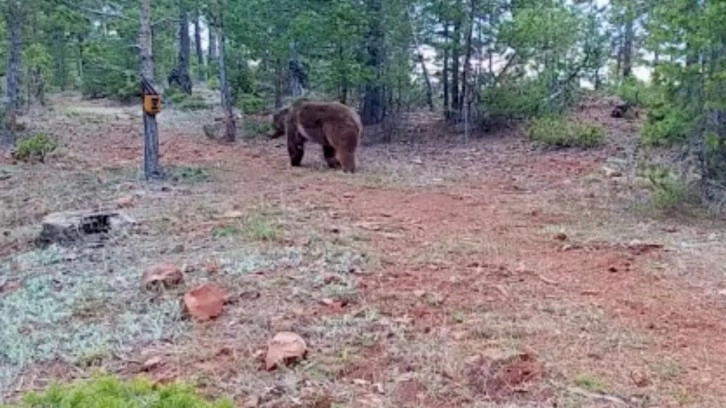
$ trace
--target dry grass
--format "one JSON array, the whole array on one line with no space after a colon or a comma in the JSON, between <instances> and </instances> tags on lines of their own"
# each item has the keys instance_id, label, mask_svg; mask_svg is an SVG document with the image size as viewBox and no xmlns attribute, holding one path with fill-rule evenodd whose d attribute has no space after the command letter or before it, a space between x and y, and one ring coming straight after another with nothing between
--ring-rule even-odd
<instances>
[{"instance_id":1,"label":"dry grass","mask_svg":"<svg viewBox=\"0 0 726 408\"><path fill-rule=\"evenodd\" d=\"M0 222L4 227L0 236L0 388L4 397L17 397L16 390L41 386L52 374L51 363L70 367L68 376L87 376L94 367L127 376L142 372L141 363L156 355L162 362L146 374L158 379L185 378L212 395L229 394L239 403L254 394L265 407L310 406L329 396L340 407L533 407L542 406L585 407L616 406L593 395L599 391L613 398L715 408L726 384L714 369L722 360L715 339L720 327L707 302L694 302L701 292L680 286L681 279L704 286L716 278L706 273L726 258L720 236L708 238L714 226L680 224L676 232L663 234L663 222L622 213L618 187L594 176L589 167L599 152L572 156L532 153L517 140L477 141L470 147L429 148L405 146L368 147L362 150L360 174L346 175L328 170L311 147L302 169L288 169L284 150L275 143L251 138L225 149L202 140L200 114L168 111L160 117L164 163L171 177L163 183L146 185L136 179L139 142L123 132L135 129L132 108L82 106L48 115L37 124L62 140L59 152L45 165L0 164ZM129 214L140 222L129 234L114 236L102 246L38 249L29 245L44 214L61 210L113 206L122 195L135 197ZM185 289L203 282L215 282L226 288L229 297L222 316L213 322L199 323L183 318L178 300ZM259 369L267 340L280 330L293 330L307 340L311 353L301 364L271 372ZM484 374L473 356L508 356L531 353L537 379L500 387L492 385L497 373ZM615 277L607 272L608 262L630 255L604 245L635 240L662 242L676 251L665 258L634 260L631 270ZM184 267L185 285L158 295L139 288L143 270L166 260ZM692 348L671 351L668 339L691 326L701 327L701 339L683 336ZM696 382L691 366L703 367L713 381L701 393L690 391ZM633 384L632 371L642 371L651 383L642 387ZM694 322L676 315L687 307L701 319ZM564 244L592 246L586 250L560 251ZM561 231L568 236L564 243L551 238ZM505 366L500 372L515 372L516 365ZM573 392L574 386L591 394Z\"/></svg>"}]
</instances>

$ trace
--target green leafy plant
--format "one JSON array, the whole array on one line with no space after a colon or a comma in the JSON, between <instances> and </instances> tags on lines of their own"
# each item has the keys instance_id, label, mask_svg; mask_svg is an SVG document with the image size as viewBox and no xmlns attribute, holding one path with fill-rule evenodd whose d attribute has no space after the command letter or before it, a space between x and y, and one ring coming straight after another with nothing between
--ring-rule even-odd
<instances>
[{"instance_id":1,"label":"green leafy plant","mask_svg":"<svg viewBox=\"0 0 726 408\"><path fill-rule=\"evenodd\" d=\"M141 377L128 381L123 381L111 376L96 376L90 380L82 381L77 381L67 384L54 383L42 392L33 392L25 394L19 404L7 406L6 408L28 408L35 407L58 408L108 408L113 407L140 408L234 408L232 399L226 398L211 402L205 400L195 393L191 387L182 383L174 383L162 385L156 385L149 380Z\"/></svg>"},{"instance_id":2,"label":"green leafy plant","mask_svg":"<svg viewBox=\"0 0 726 408\"><path fill-rule=\"evenodd\" d=\"M641 131L641 140L645 145L656 146L666 146L684 142L692 132L693 120L688 118L681 108L665 103L658 103L651 107L646 122Z\"/></svg>"},{"instance_id":3,"label":"green leafy plant","mask_svg":"<svg viewBox=\"0 0 726 408\"><path fill-rule=\"evenodd\" d=\"M16 145L16 148L13 155L15 159L25 161L38 160L43 162L47 154L53 151L57 148L57 144L48 136L44 134L37 134L30 137L19 140Z\"/></svg>"},{"instance_id":4,"label":"green leafy plant","mask_svg":"<svg viewBox=\"0 0 726 408\"><path fill-rule=\"evenodd\" d=\"M535 119L530 122L527 128L527 133L530 140L550 146L559 147L575 147L588 148L597 146L601 144L604 138L604 131L602 127L594 125L571 122L564 118L554 117L549 116Z\"/></svg>"}]
</instances>

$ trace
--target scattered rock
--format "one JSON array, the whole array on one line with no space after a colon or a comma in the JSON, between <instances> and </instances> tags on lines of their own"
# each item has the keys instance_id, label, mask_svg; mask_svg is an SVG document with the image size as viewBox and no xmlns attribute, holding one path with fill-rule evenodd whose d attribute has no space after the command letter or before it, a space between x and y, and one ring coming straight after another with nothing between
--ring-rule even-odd
<instances>
[{"instance_id":1,"label":"scattered rock","mask_svg":"<svg viewBox=\"0 0 726 408\"><path fill-rule=\"evenodd\" d=\"M143 371L149 371L159 366L162 362L162 358L158 356L155 356L148 359L143 363L142 368Z\"/></svg>"},{"instance_id":2,"label":"scattered rock","mask_svg":"<svg viewBox=\"0 0 726 408\"><path fill-rule=\"evenodd\" d=\"M673 233L677 232L679 230L674 226L667 226L663 228L663 230L664 232Z\"/></svg>"},{"instance_id":3,"label":"scattered rock","mask_svg":"<svg viewBox=\"0 0 726 408\"><path fill-rule=\"evenodd\" d=\"M468 361L464 373L468 380L468 385L472 391L486 395L497 401L505 400L513 393L524 384L535 380L543 376L544 372L542 365L530 353L523 353L511 354L501 351L487 355L480 355Z\"/></svg>"},{"instance_id":4,"label":"scattered rock","mask_svg":"<svg viewBox=\"0 0 726 408\"><path fill-rule=\"evenodd\" d=\"M193 317L202 320L208 320L221 315L226 295L224 289L218 286L210 284L203 284L191 290L184 295L183 300L186 312Z\"/></svg>"},{"instance_id":5,"label":"scattered rock","mask_svg":"<svg viewBox=\"0 0 726 408\"><path fill-rule=\"evenodd\" d=\"M230 210L232 211L228 211L223 214L223 218L230 219L234 219L241 218L245 215L240 211L236 210Z\"/></svg>"},{"instance_id":6,"label":"scattered rock","mask_svg":"<svg viewBox=\"0 0 726 408\"><path fill-rule=\"evenodd\" d=\"M346 192L342 194L343 199L344 198L354 198L355 196L355 194L350 192Z\"/></svg>"},{"instance_id":7,"label":"scattered rock","mask_svg":"<svg viewBox=\"0 0 726 408\"><path fill-rule=\"evenodd\" d=\"M116 206L119 208L129 208L133 206L134 202L134 197L130 195L124 195L126 196L119 197L116 201Z\"/></svg>"},{"instance_id":8,"label":"scattered rock","mask_svg":"<svg viewBox=\"0 0 726 408\"><path fill-rule=\"evenodd\" d=\"M563 241L567 240L567 236L565 233L561 232L554 234L554 239L556 240Z\"/></svg>"},{"instance_id":9,"label":"scattered rock","mask_svg":"<svg viewBox=\"0 0 726 408\"><path fill-rule=\"evenodd\" d=\"M306 357L308 349L304 340L298 334L291 332L278 332L268 343L268 349L265 358L265 366L268 371L274 369L280 364L288 365Z\"/></svg>"},{"instance_id":10,"label":"scattered rock","mask_svg":"<svg viewBox=\"0 0 726 408\"><path fill-rule=\"evenodd\" d=\"M20 288L20 282L18 281L6 281L2 283L0 283L0 294L12 293L13 292Z\"/></svg>"},{"instance_id":11,"label":"scattered rock","mask_svg":"<svg viewBox=\"0 0 726 408\"><path fill-rule=\"evenodd\" d=\"M242 408L255 408L259 406L260 404L260 397L255 395L254 395L247 397L242 404Z\"/></svg>"},{"instance_id":12,"label":"scattered rock","mask_svg":"<svg viewBox=\"0 0 726 408\"><path fill-rule=\"evenodd\" d=\"M603 172L606 177L611 178L620 177L622 176L622 172L616 169L606 166L603 167Z\"/></svg>"},{"instance_id":13,"label":"scattered rock","mask_svg":"<svg viewBox=\"0 0 726 408\"><path fill-rule=\"evenodd\" d=\"M631 379L636 386L641 388L650 385L650 381L648 377L644 372L640 371L633 371L630 375Z\"/></svg>"},{"instance_id":14,"label":"scattered rock","mask_svg":"<svg viewBox=\"0 0 726 408\"><path fill-rule=\"evenodd\" d=\"M46 216L42 222L42 231L36 239L36 244L40 246L45 246L52 243L67 244L77 241L88 235L107 234L136 224L136 221L131 218L124 213L119 211L82 211L70 211L53 213Z\"/></svg>"},{"instance_id":15,"label":"scattered rock","mask_svg":"<svg viewBox=\"0 0 726 408\"><path fill-rule=\"evenodd\" d=\"M148 290L162 288L166 288L183 283L183 275L179 267L172 263L161 263L147 270L144 274L142 280L144 288Z\"/></svg>"}]
</instances>

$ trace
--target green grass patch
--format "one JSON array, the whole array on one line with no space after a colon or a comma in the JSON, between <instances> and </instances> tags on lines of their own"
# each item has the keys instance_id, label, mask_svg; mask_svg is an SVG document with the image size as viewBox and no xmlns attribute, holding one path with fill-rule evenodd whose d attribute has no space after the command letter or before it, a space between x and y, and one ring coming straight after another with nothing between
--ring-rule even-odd
<instances>
[{"instance_id":1,"label":"green grass patch","mask_svg":"<svg viewBox=\"0 0 726 408\"><path fill-rule=\"evenodd\" d=\"M588 124L571 122L564 118L556 117L543 117L532 120L527 127L526 131L530 140L549 146L565 148L569 147L592 148L600 145L604 139L604 129L599 126Z\"/></svg>"},{"instance_id":2,"label":"green grass patch","mask_svg":"<svg viewBox=\"0 0 726 408\"><path fill-rule=\"evenodd\" d=\"M206 168L189 166L170 166L165 169L168 175L176 182L186 183L190 184L208 181L211 179L211 175Z\"/></svg>"},{"instance_id":3,"label":"green grass patch","mask_svg":"<svg viewBox=\"0 0 726 408\"><path fill-rule=\"evenodd\" d=\"M38 160L42 162L46 155L54 151L58 147L55 141L47 135L43 134L35 134L33 136L21 139L17 141L13 155L16 160L27 161Z\"/></svg>"},{"instance_id":4,"label":"green grass patch","mask_svg":"<svg viewBox=\"0 0 726 408\"><path fill-rule=\"evenodd\" d=\"M156 385L149 380L141 377L128 381L121 381L111 376L96 376L90 380L78 381L66 384L54 383L43 392L33 392L25 394L19 404L6 406L6 408L29 408L33 407L62 408L111 408L115 407L134 408L233 408L234 404L231 399L225 398L215 401L207 401L197 394L192 387L183 383L174 383L162 385Z\"/></svg>"}]
</instances>

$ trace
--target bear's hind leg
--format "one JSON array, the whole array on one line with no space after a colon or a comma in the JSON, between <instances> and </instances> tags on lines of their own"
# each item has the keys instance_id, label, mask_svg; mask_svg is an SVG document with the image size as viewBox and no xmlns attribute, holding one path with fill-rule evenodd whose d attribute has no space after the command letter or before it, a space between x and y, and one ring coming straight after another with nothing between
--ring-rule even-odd
<instances>
[{"instance_id":1,"label":"bear's hind leg","mask_svg":"<svg viewBox=\"0 0 726 408\"><path fill-rule=\"evenodd\" d=\"M290 158L291 166L296 167L300 167L304 154L304 144L300 142L300 143L293 142L288 144L288 150Z\"/></svg>"},{"instance_id":2,"label":"bear's hind leg","mask_svg":"<svg viewBox=\"0 0 726 408\"><path fill-rule=\"evenodd\" d=\"M336 169L341 167L340 163L336 157L336 151L334 147L329 145L323 145L323 152L324 158L330 168Z\"/></svg>"}]
</instances>

